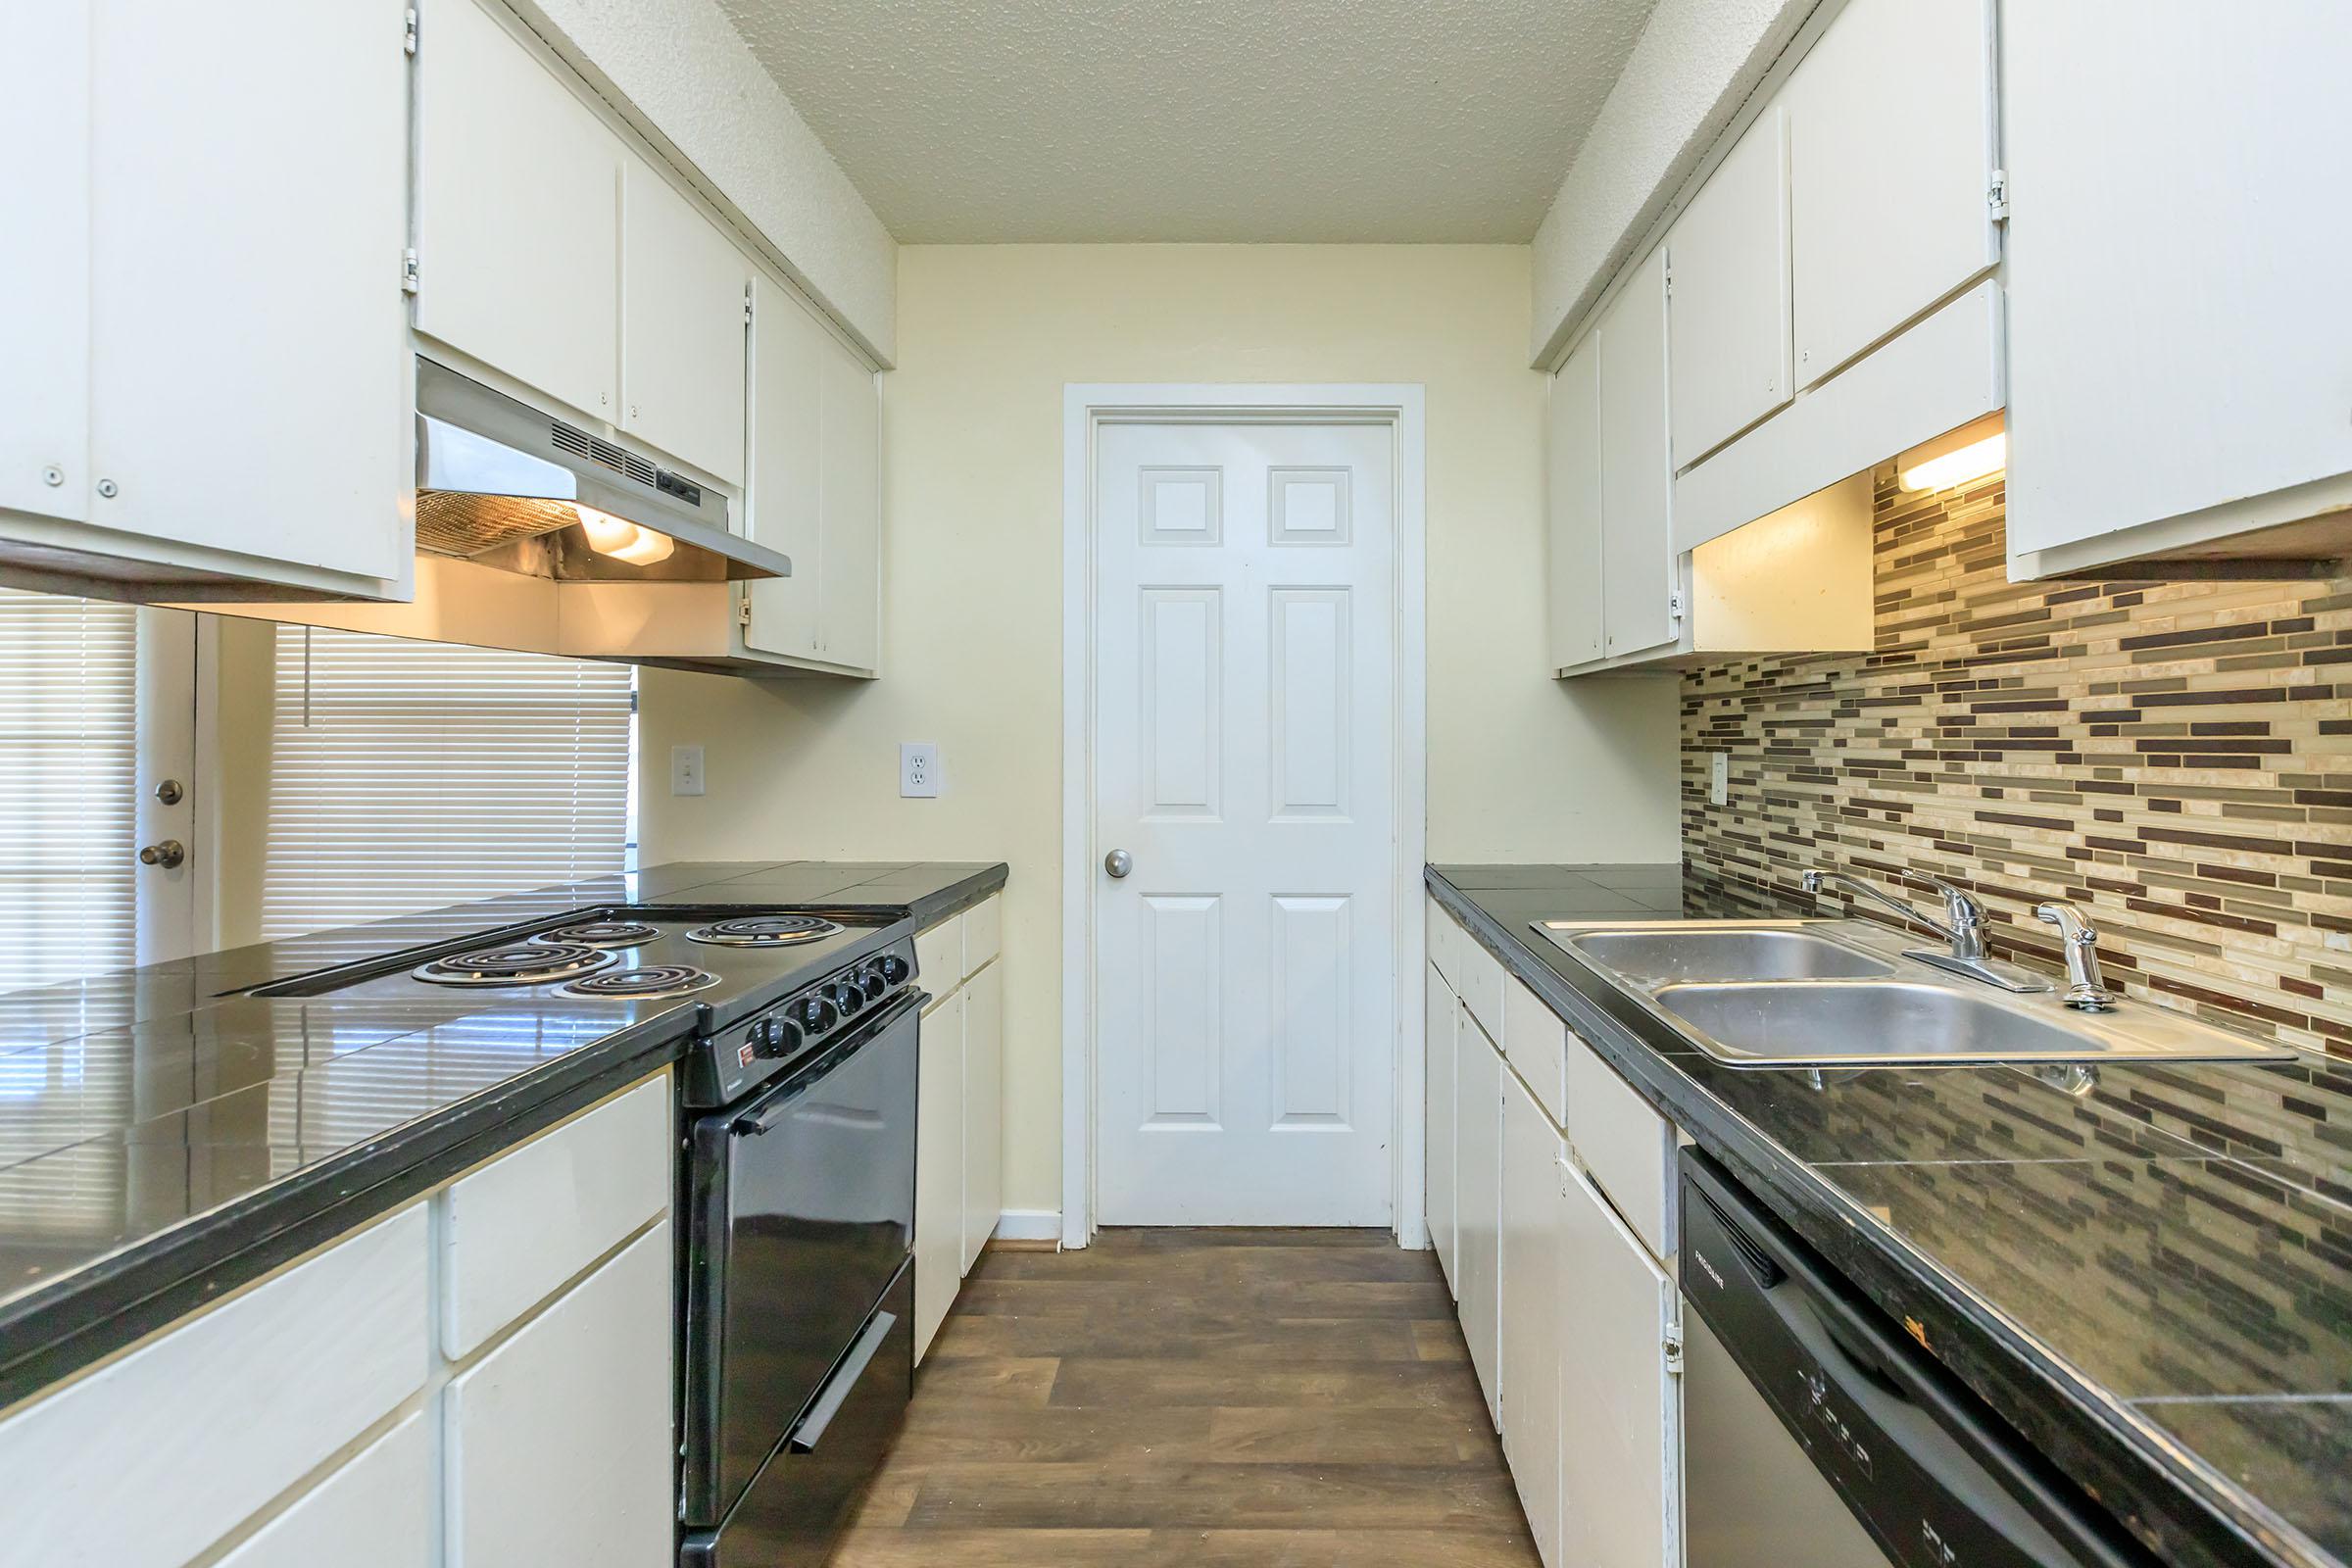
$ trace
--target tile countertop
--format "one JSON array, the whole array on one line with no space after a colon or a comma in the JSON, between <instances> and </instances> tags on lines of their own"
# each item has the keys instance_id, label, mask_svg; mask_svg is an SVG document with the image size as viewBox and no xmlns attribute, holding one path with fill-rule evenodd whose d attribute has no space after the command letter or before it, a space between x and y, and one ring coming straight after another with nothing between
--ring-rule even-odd
<instances>
[{"instance_id":1,"label":"tile countertop","mask_svg":"<svg viewBox=\"0 0 2352 1568\"><path fill-rule=\"evenodd\" d=\"M1619 994L1579 959L1530 929L1536 920L1786 915L1812 912L1750 891L1686 884L1680 866L1431 866L1430 891L1630 1081L1898 1323L1910 1320L1933 1352L2060 1468L2106 1504L2168 1563L2338 1568L2352 1560L2352 1064L2313 1055L2286 1064L2101 1065L2093 1091L2077 1099L2016 1068L1754 1069L1721 1066Z\"/></svg>"},{"instance_id":2,"label":"tile countertop","mask_svg":"<svg viewBox=\"0 0 2352 1568\"><path fill-rule=\"evenodd\" d=\"M889 913L923 928L1004 886L1003 863L677 862L77 981L0 995L0 1408L326 1240L387 1210L676 1057L693 1001L577 1002L555 993L435 992L402 1000L239 996L254 986L482 931L612 905L822 906Z\"/></svg>"}]
</instances>

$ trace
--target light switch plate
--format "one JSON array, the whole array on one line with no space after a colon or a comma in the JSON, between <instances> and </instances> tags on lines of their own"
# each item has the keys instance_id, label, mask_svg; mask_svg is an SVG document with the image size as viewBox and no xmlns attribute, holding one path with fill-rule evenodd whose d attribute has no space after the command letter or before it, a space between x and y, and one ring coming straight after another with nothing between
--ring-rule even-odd
<instances>
[{"instance_id":1,"label":"light switch plate","mask_svg":"<svg viewBox=\"0 0 2352 1568\"><path fill-rule=\"evenodd\" d=\"M703 796L705 792L705 751L701 745L682 745L671 748L670 770L670 793L674 796Z\"/></svg>"},{"instance_id":2,"label":"light switch plate","mask_svg":"<svg viewBox=\"0 0 2352 1568\"><path fill-rule=\"evenodd\" d=\"M939 760L937 743L907 742L901 745L901 795L905 798L934 798L940 795Z\"/></svg>"},{"instance_id":3,"label":"light switch plate","mask_svg":"<svg viewBox=\"0 0 2352 1568\"><path fill-rule=\"evenodd\" d=\"M1729 758L1727 753L1717 752L1710 756L1710 778L1708 796L1710 804L1717 806L1729 805Z\"/></svg>"}]
</instances>

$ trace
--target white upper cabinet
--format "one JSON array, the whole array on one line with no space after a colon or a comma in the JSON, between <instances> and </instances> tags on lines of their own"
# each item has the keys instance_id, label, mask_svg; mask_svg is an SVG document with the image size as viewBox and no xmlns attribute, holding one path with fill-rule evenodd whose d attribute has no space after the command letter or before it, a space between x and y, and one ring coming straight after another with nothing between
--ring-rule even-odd
<instances>
[{"instance_id":1,"label":"white upper cabinet","mask_svg":"<svg viewBox=\"0 0 2352 1568\"><path fill-rule=\"evenodd\" d=\"M820 384L819 515L825 565L819 587L822 656L828 662L869 672L879 665L879 402L874 373L853 353L828 335Z\"/></svg>"},{"instance_id":2,"label":"white upper cabinet","mask_svg":"<svg viewBox=\"0 0 2352 1568\"><path fill-rule=\"evenodd\" d=\"M1677 634L1670 601L1674 580L1674 552L1670 529L1671 469L1668 447L1665 253L1662 247L1640 264L1599 323L1600 484L1605 656L1619 657L1672 642Z\"/></svg>"},{"instance_id":3,"label":"white upper cabinet","mask_svg":"<svg viewBox=\"0 0 2352 1568\"><path fill-rule=\"evenodd\" d=\"M733 486L745 479L746 290L752 269L734 245L641 158L623 157L620 204L620 426L650 444Z\"/></svg>"},{"instance_id":4,"label":"white upper cabinet","mask_svg":"<svg viewBox=\"0 0 2352 1568\"><path fill-rule=\"evenodd\" d=\"M75 552L115 563L91 573L132 583L234 579L364 592L401 591L408 571L409 383L399 268L406 237L407 87L398 4L316 6L292 0L229 0L208 7L155 7L122 0L50 0L13 17L0 63L0 192L13 225L0 265L0 562L31 544L69 553L40 564L72 575Z\"/></svg>"},{"instance_id":5,"label":"white upper cabinet","mask_svg":"<svg viewBox=\"0 0 2352 1568\"><path fill-rule=\"evenodd\" d=\"M1597 334L1589 334L1550 381L1546 405L1547 605L1549 664L1555 670L1593 662L1602 656L1603 638L1599 347Z\"/></svg>"},{"instance_id":6,"label":"white upper cabinet","mask_svg":"<svg viewBox=\"0 0 2352 1568\"><path fill-rule=\"evenodd\" d=\"M1786 404L1792 392L1787 118L1776 105L1751 125L1675 224L1667 242L1670 274L1672 463L1679 470Z\"/></svg>"},{"instance_id":7,"label":"white upper cabinet","mask_svg":"<svg viewBox=\"0 0 2352 1568\"><path fill-rule=\"evenodd\" d=\"M2339 558L2352 549L2352 517L2304 522L2352 504L2352 291L2343 286L2352 245L2352 204L2343 199L2345 150L2352 145L2352 100L2342 78L2352 52L2352 9L2330 0L2286 0L2255 6L2168 5L2134 13L2127 27L2096 7L2032 4L2004 8L2004 156L2012 196L2008 264L2011 452L2007 487L2011 576L2030 577L2154 556ZM2270 537L2248 532L2299 523Z\"/></svg>"},{"instance_id":8,"label":"white upper cabinet","mask_svg":"<svg viewBox=\"0 0 2352 1568\"><path fill-rule=\"evenodd\" d=\"M618 423L619 186L627 149L570 88L473 0L432 0L419 22L416 222L420 278L416 304L416 328L589 416Z\"/></svg>"},{"instance_id":9,"label":"white upper cabinet","mask_svg":"<svg viewBox=\"0 0 2352 1568\"><path fill-rule=\"evenodd\" d=\"M1788 122L1796 384L1811 387L1996 263L1999 240L1989 197L1995 146L1991 0L1852 0L1798 67L1781 96ZM2097 47L2066 56L2069 78L2088 69L2146 93L2150 78L2115 70L2111 40L2103 35Z\"/></svg>"}]
</instances>

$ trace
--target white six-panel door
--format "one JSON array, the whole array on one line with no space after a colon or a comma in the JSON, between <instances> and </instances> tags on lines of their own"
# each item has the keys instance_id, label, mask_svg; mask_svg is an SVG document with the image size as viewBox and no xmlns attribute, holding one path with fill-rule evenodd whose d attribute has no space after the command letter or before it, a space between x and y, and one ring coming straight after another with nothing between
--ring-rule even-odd
<instances>
[{"instance_id":1,"label":"white six-panel door","mask_svg":"<svg viewBox=\"0 0 2352 1568\"><path fill-rule=\"evenodd\" d=\"M1101 851L1128 851L1133 873L1116 881L1097 867L1098 1219L1106 1224L1389 1225L1396 925L1392 888L1396 730L1394 429L1388 422L1103 423L1096 447L1095 829Z\"/></svg>"}]
</instances>

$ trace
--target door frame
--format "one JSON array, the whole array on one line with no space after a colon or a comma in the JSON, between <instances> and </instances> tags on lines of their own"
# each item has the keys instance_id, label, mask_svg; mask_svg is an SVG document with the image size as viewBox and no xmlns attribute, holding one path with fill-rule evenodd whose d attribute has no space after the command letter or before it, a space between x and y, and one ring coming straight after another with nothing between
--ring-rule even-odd
<instances>
[{"instance_id":1,"label":"door frame","mask_svg":"<svg viewBox=\"0 0 2352 1568\"><path fill-rule=\"evenodd\" d=\"M1067 383L1064 390L1062 617L1062 1247L1087 1247L1094 1231L1097 1114L1095 951L1096 876L1094 674L1097 609L1094 501L1097 434L1103 424L1144 422L1378 424L1391 430L1396 517L1391 655L1396 680L1392 858L1394 887L1391 1178L1394 1231L1401 1248L1426 1248L1423 1211L1424 1040L1421 1035L1427 776L1426 449L1423 388L1420 384Z\"/></svg>"}]
</instances>

